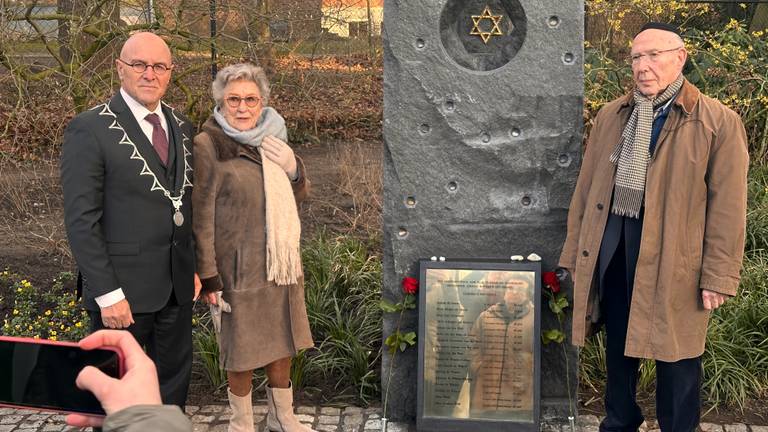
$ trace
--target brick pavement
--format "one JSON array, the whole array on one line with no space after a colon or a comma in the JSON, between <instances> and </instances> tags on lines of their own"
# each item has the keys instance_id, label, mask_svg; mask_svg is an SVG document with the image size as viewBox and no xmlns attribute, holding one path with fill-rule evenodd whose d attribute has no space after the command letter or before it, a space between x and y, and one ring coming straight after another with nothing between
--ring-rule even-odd
<instances>
[{"instance_id":1,"label":"brick pavement","mask_svg":"<svg viewBox=\"0 0 768 432\"><path fill-rule=\"evenodd\" d=\"M298 406L296 411L300 421L309 425L321 432L381 432L381 415L380 408L361 408L352 406L342 407L326 407ZM0 432L53 432L76 430L65 425L64 416L28 410L17 410L9 408L0 408ZM194 432L226 432L229 410L227 406L219 405L208 405L203 407L187 406L187 413L192 419ZM709 423L701 423L702 432L768 432L768 426L737 424L720 425ZM577 432L598 432L599 418L593 415L579 416ZM267 405L254 405L254 421L257 425L257 431L265 431ZM569 426L550 421L544 420L541 426L542 432L570 432ZM415 426L402 423L389 423L387 432L415 432ZM654 421L641 425L640 432L661 432Z\"/></svg>"}]
</instances>

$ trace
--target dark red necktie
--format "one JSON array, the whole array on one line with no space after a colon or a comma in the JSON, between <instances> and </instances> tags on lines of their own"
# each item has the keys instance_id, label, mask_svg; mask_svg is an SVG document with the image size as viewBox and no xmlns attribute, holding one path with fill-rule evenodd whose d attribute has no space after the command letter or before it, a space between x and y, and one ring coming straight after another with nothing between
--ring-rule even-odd
<instances>
[{"instance_id":1,"label":"dark red necktie","mask_svg":"<svg viewBox=\"0 0 768 432\"><path fill-rule=\"evenodd\" d=\"M165 132L161 126L161 122L159 116L154 113L150 113L144 118L153 125L152 139L152 144L159 156L164 166L167 164L168 157L169 143Z\"/></svg>"}]
</instances>

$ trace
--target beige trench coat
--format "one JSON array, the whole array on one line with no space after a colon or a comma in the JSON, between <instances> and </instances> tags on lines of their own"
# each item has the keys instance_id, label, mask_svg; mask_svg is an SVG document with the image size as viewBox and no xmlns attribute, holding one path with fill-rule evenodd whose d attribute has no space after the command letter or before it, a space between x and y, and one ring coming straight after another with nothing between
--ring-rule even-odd
<instances>
[{"instance_id":1,"label":"beige trench coat","mask_svg":"<svg viewBox=\"0 0 768 432\"><path fill-rule=\"evenodd\" d=\"M223 313L220 346L221 363L226 370L243 371L258 368L282 358L294 356L299 350L313 346L305 305L303 280L292 286L277 286L266 278L266 256L265 205L261 159L257 151L239 144L224 134L212 117L203 125L202 132L194 138L194 163L195 183L192 196L193 214L193 226L196 242L198 273L203 282L203 291L223 290L223 297L232 307L231 313ZM300 179L292 184L297 203L307 197L309 185L303 163L298 159Z\"/></svg>"},{"instance_id":2,"label":"beige trench coat","mask_svg":"<svg viewBox=\"0 0 768 432\"><path fill-rule=\"evenodd\" d=\"M685 81L664 125L647 172L643 228L624 354L631 357L656 359L669 362L700 356L703 352L710 312L702 307L701 288L732 296L736 294L739 283L745 235L748 154L745 130L738 115L717 101L702 94L692 85ZM568 233L558 265L570 269L574 278L573 343L582 347L591 330L596 302L595 268L611 202L616 167L608 159L633 109L632 93L605 105L597 115L588 143L568 216Z\"/></svg>"}]
</instances>

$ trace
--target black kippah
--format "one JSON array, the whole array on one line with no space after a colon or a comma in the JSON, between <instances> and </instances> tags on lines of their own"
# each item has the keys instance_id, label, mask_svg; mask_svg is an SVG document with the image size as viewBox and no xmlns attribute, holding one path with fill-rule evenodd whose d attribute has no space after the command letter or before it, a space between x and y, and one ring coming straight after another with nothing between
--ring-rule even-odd
<instances>
[{"instance_id":1,"label":"black kippah","mask_svg":"<svg viewBox=\"0 0 768 432\"><path fill-rule=\"evenodd\" d=\"M649 22L644 25L636 35L646 30L651 29L656 29L671 32L681 36L680 32L677 26L671 24L658 22Z\"/></svg>"}]
</instances>

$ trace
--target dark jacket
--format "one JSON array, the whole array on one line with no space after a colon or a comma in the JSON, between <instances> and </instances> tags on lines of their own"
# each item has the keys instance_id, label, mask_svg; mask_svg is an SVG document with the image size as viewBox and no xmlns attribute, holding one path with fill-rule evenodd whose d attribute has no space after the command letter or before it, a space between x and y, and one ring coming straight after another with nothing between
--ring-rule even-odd
<instances>
[{"instance_id":1,"label":"dark jacket","mask_svg":"<svg viewBox=\"0 0 768 432\"><path fill-rule=\"evenodd\" d=\"M169 168L164 167L152 145L143 133L119 92L108 102L76 116L65 130L61 161L61 180L64 197L65 222L69 242L82 277L82 292L87 310L99 310L94 298L122 287L133 313L155 312L165 306L173 290L180 304L190 302L193 295L194 249L191 222L191 196L192 180L191 139L194 129L187 119L164 104L163 111L169 125ZM163 187L175 195L184 192L181 209L185 222L178 228L172 220L174 210L171 201L164 195Z\"/></svg>"}]
</instances>

